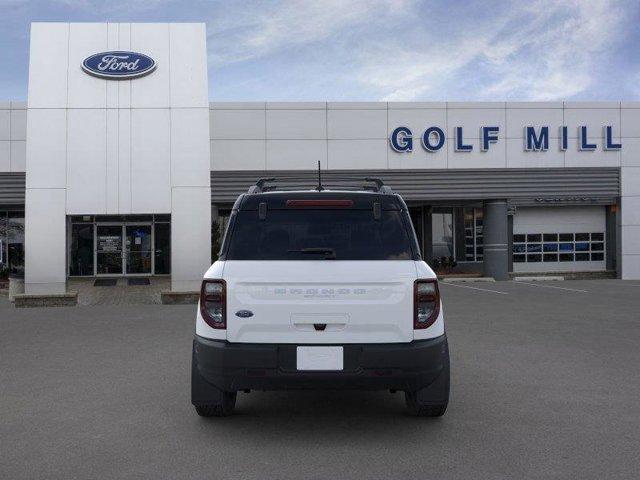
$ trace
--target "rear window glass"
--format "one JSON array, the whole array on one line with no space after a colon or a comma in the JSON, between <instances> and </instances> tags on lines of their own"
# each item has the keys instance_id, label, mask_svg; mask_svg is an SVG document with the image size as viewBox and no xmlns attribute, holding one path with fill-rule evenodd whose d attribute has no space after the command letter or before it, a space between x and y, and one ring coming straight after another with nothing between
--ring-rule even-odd
<instances>
[{"instance_id":1,"label":"rear window glass","mask_svg":"<svg viewBox=\"0 0 640 480\"><path fill-rule=\"evenodd\" d=\"M372 211L335 209L327 210L272 210L268 212L265 220L259 220L257 211L237 211L234 227L230 233L228 252L226 256L227 260L320 260L328 258L339 260L407 260L412 258L409 235L401 216L406 214L400 211L382 211L380 220L374 220Z\"/></svg>"}]
</instances>

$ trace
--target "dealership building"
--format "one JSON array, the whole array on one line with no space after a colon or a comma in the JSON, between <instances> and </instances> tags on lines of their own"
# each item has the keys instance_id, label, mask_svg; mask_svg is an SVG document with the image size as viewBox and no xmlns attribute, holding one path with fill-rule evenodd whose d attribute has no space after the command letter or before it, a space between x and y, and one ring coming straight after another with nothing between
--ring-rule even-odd
<instances>
[{"instance_id":1,"label":"dealership building","mask_svg":"<svg viewBox=\"0 0 640 480\"><path fill-rule=\"evenodd\" d=\"M313 188L319 161L326 186L364 185L364 177L377 177L403 196L409 207L425 260L438 269L449 272L475 272L501 279L517 274L558 272L640 279L640 102L210 102L205 24L163 23L35 23L31 25L28 101L0 101L0 264L14 272L24 272L26 293L48 295L66 292L69 277L170 276L172 291L194 291L215 255L234 200L260 177L282 177L277 186Z\"/></svg>"}]
</instances>

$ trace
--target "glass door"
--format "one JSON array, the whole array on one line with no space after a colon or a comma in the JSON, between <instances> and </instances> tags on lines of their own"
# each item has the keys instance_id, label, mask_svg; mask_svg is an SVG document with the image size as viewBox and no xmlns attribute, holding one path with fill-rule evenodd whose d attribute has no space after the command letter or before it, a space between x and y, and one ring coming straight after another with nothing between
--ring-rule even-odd
<instances>
[{"instance_id":1,"label":"glass door","mask_svg":"<svg viewBox=\"0 0 640 480\"><path fill-rule=\"evenodd\" d=\"M128 225L124 226L125 234L125 254L126 274L137 275L150 275L153 270L153 253L152 230L151 224L146 224L142 225Z\"/></svg>"},{"instance_id":2,"label":"glass door","mask_svg":"<svg viewBox=\"0 0 640 480\"><path fill-rule=\"evenodd\" d=\"M123 271L123 229L121 225L96 225L96 275L122 275Z\"/></svg>"}]
</instances>

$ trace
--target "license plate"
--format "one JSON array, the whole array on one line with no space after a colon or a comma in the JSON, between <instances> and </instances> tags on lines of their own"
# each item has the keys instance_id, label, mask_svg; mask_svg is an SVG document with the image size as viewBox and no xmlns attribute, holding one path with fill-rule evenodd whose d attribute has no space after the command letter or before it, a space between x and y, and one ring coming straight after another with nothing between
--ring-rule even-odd
<instances>
[{"instance_id":1,"label":"license plate","mask_svg":"<svg viewBox=\"0 0 640 480\"><path fill-rule=\"evenodd\" d=\"M343 370L343 359L344 355L342 346L297 346L297 369L311 371L339 371Z\"/></svg>"}]
</instances>

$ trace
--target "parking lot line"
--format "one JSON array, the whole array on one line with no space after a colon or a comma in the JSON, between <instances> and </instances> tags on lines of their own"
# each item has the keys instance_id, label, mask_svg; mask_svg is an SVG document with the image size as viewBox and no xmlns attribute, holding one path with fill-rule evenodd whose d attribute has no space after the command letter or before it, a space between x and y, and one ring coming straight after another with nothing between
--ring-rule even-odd
<instances>
[{"instance_id":1,"label":"parking lot line","mask_svg":"<svg viewBox=\"0 0 640 480\"><path fill-rule=\"evenodd\" d=\"M515 281L512 283L518 284L522 284L536 287L557 289L584 293L589 293L588 291L579 289L574 289L565 287L561 287L549 285L545 285L533 283L519 281Z\"/></svg>"},{"instance_id":2,"label":"parking lot line","mask_svg":"<svg viewBox=\"0 0 640 480\"><path fill-rule=\"evenodd\" d=\"M482 291L490 292L499 294L508 295L508 293L500 291L493 290L476 287L469 286L467 285L463 285L446 282L441 282L441 284L444 284L456 287L465 288Z\"/></svg>"}]
</instances>

